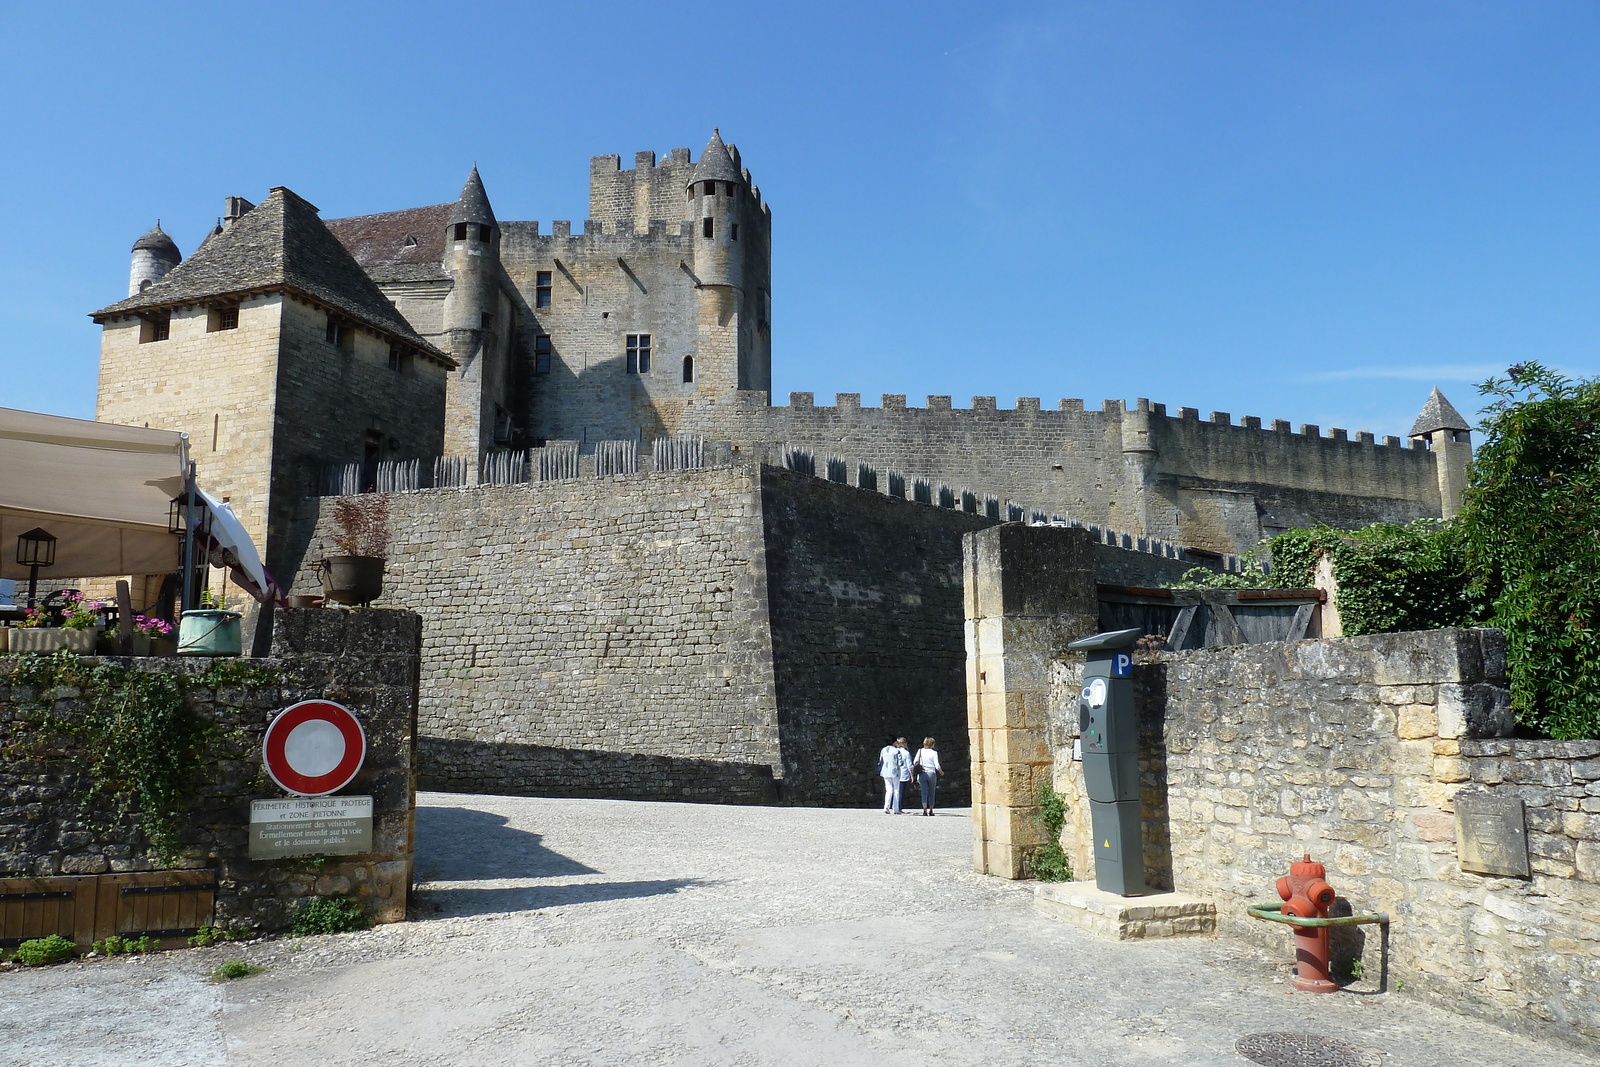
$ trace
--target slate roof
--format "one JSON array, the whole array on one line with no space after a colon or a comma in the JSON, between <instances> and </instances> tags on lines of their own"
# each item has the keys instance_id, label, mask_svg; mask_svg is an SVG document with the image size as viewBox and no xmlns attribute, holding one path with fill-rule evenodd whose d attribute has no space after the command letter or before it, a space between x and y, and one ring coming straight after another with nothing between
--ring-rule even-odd
<instances>
[{"instance_id":1,"label":"slate roof","mask_svg":"<svg viewBox=\"0 0 1600 1067\"><path fill-rule=\"evenodd\" d=\"M163 231L158 222L154 227L139 238L132 247L131 251L148 250L166 254L175 262L181 260L181 253L172 238Z\"/></svg>"},{"instance_id":2,"label":"slate roof","mask_svg":"<svg viewBox=\"0 0 1600 1067\"><path fill-rule=\"evenodd\" d=\"M206 242L193 255L141 293L91 313L97 323L114 316L247 293L287 289L307 297L416 348L452 368L455 361L417 333L318 216L316 207L286 188L276 186L265 201Z\"/></svg>"},{"instance_id":3,"label":"slate roof","mask_svg":"<svg viewBox=\"0 0 1600 1067\"><path fill-rule=\"evenodd\" d=\"M496 225L497 223L475 164L453 208L447 222L454 224L463 222Z\"/></svg>"},{"instance_id":4,"label":"slate roof","mask_svg":"<svg viewBox=\"0 0 1600 1067\"><path fill-rule=\"evenodd\" d=\"M379 283L449 279L441 266L445 255L446 231L455 205L448 203L350 218L326 220L325 225L370 276Z\"/></svg>"},{"instance_id":5,"label":"slate roof","mask_svg":"<svg viewBox=\"0 0 1600 1067\"><path fill-rule=\"evenodd\" d=\"M1440 429L1469 430L1469 426L1464 418L1435 386L1410 431L1410 436L1414 437L1428 434Z\"/></svg>"},{"instance_id":6,"label":"slate roof","mask_svg":"<svg viewBox=\"0 0 1600 1067\"><path fill-rule=\"evenodd\" d=\"M733 162L721 138L719 129L714 129L712 136L695 167L690 178L690 184L700 181L709 180L741 182L742 177Z\"/></svg>"}]
</instances>

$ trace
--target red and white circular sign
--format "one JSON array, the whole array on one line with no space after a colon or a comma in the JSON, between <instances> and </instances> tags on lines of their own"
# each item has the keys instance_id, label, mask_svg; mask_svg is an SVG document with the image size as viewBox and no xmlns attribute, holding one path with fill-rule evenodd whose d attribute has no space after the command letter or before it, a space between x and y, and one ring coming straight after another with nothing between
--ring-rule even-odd
<instances>
[{"instance_id":1,"label":"red and white circular sign","mask_svg":"<svg viewBox=\"0 0 1600 1067\"><path fill-rule=\"evenodd\" d=\"M274 782L290 793L305 796L321 796L333 793L349 784L361 768L365 755L366 741L363 728L355 716L346 708L330 701L311 700L298 703L280 712L268 727L263 742L265 769Z\"/></svg>"}]
</instances>

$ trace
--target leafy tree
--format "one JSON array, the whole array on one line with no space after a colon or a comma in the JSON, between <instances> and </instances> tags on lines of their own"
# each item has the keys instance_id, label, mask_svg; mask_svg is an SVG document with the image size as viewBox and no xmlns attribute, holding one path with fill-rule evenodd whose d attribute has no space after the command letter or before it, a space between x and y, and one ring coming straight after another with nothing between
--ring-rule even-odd
<instances>
[{"instance_id":1,"label":"leafy tree","mask_svg":"<svg viewBox=\"0 0 1600 1067\"><path fill-rule=\"evenodd\" d=\"M1513 703L1521 722L1559 739L1600 737L1600 380L1572 381L1532 361L1511 367L1506 377L1490 379L1478 388L1489 400L1459 522L1464 557L1474 577L1475 592L1493 604L1489 624L1505 630Z\"/></svg>"}]
</instances>

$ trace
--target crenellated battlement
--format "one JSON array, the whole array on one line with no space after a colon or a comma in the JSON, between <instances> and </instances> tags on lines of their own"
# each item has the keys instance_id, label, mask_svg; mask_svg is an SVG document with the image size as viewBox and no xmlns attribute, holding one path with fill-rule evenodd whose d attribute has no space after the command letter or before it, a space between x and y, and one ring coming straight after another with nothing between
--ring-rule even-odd
<instances>
[{"instance_id":1,"label":"crenellated battlement","mask_svg":"<svg viewBox=\"0 0 1600 1067\"><path fill-rule=\"evenodd\" d=\"M1370 431L1359 431L1353 436L1344 428L1330 428L1324 436L1318 424L1301 424L1296 432L1288 420L1274 419L1264 426L1262 417L1246 415L1235 424L1230 413L1213 411L1202 421L1197 408L1180 407L1175 414L1169 414L1167 405L1139 397L1131 407L1122 399L1104 399L1098 408L1088 407L1082 398L1061 398L1053 408L1043 407L1040 397L1017 397L1012 408L999 407L995 396L973 396L968 407L955 406L950 395L928 395L923 406L908 404L907 394L882 394L878 406L863 405L860 393L836 393L833 405L817 404L813 391L790 392L787 405L771 404L771 410L845 418L855 414L876 413L883 417L893 413L1035 419L1059 416L1086 416L1143 414L1179 425L1292 436L1332 443L1423 451L1426 443L1417 439L1408 443L1396 436L1386 435L1380 440ZM748 398L751 405L767 405L764 396Z\"/></svg>"}]
</instances>

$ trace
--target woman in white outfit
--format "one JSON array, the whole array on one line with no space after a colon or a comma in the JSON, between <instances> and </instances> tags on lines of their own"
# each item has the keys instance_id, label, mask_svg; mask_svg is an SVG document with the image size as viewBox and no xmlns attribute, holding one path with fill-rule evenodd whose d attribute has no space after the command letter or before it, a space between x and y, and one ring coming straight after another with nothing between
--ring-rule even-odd
<instances>
[{"instance_id":1,"label":"woman in white outfit","mask_svg":"<svg viewBox=\"0 0 1600 1067\"><path fill-rule=\"evenodd\" d=\"M937 780L943 773L935 747L935 738L926 737L920 750L916 753L915 764L917 779L921 792L923 815L933 816Z\"/></svg>"}]
</instances>

